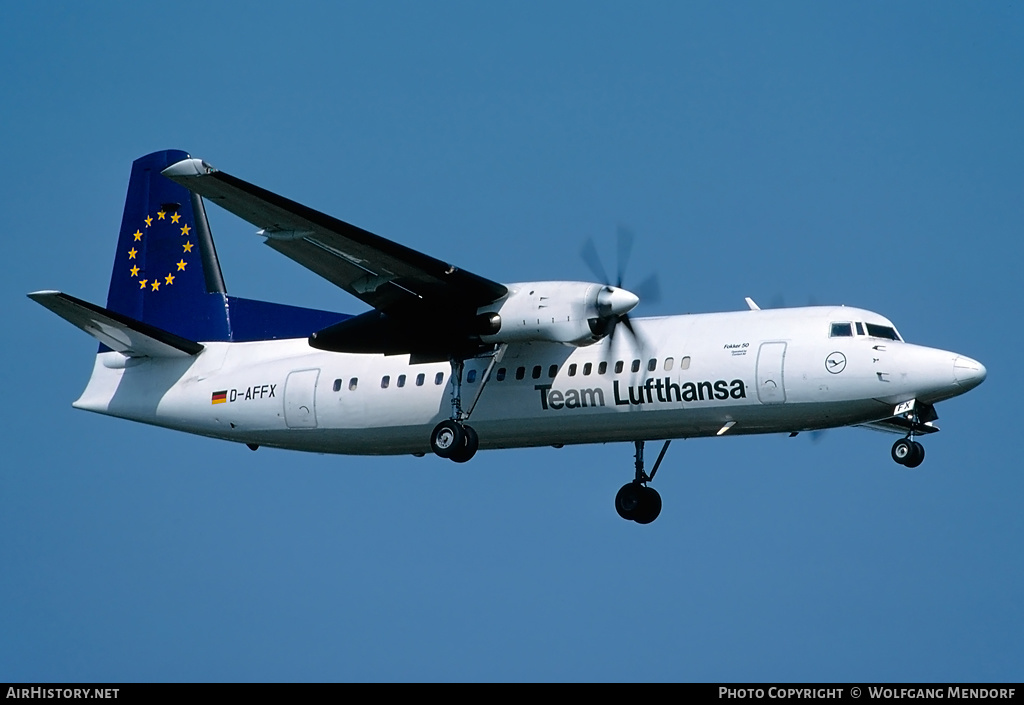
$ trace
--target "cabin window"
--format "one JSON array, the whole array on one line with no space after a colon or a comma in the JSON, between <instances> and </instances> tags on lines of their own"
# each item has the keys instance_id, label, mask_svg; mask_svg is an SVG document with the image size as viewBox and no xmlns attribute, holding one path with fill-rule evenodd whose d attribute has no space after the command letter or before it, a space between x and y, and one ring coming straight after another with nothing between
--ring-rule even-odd
<instances>
[{"instance_id":1,"label":"cabin window","mask_svg":"<svg viewBox=\"0 0 1024 705\"><path fill-rule=\"evenodd\" d=\"M468 371L466 381L469 383L475 383L477 376L477 369L472 369Z\"/></svg>"},{"instance_id":2,"label":"cabin window","mask_svg":"<svg viewBox=\"0 0 1024 705\"><path fill-rule=\"evenodd\" d=\"M421 373L417 375L416 380L415 382L416 386L423 386L425 379L425 374Z\"/></svg>"},{"instance_id":3,"label":"cabin window","mask_svg":"<svg viewBox=\"0 0 1024 705\"><path fill-rule=\"evenodd\" d=\"M680 359L679 365L679 369L684 370L689 369L691 361L690 356L685 356Z\"/></svg>"},{"instance_id":4,"label":"cabin window","mask_svg":"<svg viewBox=\"0 0 1024 705\"><path fill-rule=\"evenodd\" d=\"M857 335L863 336L865 333L864 325L862 322L858 322L854 325L856 326Z\"/></svg>"},{"instance_id":5,"label":"cabin window","mask_svg":"<svg viewBox=\"0 0 1024 705\"><path fill-rule=\"evenodd\" d=\"M575 376L577 371L577 363L573 363L569 365L568 371L568 375L571 376Z\"/></svg>"},{"instance_id":6,"label":"cabin window","mask_svg":"<svg viewBox=\"0 0 1024 705\"><path fill-rule=\"evenodd\" d=\"M435 376L434 381L435 385L439 386L443 383L444 379L444 375L442 372L438 372Z\"/></svg>"},{"instance_id":7,"label":"cabin window","mask_svg":"<svg viewBox=\"0 0 1024 705\"><path fill-rule=\"evenodd\" d=\"M357 387L358 383L358 378L354 377L350 380L348 387L349 391L355 391Z\"/></svg>"},{"instance_id":8,"label":"cabin window","mask_svg":"<svg viewBox=\"0 0 1024 705\"><path fill-rule=\"evenodd\" d=\"M381 383L381 387L382 389L386 389L389 387L390 383L390 375L386 375L382 377Z\"/></svg>"},{"instance_id":9,"label":"cabin window","mask_svg":"<svg viewBox=\"0 0 1024 705\"><path fill-rule=\"evenodd\" d=\"M639 359L635 359L632 363L631 368L631 372L635 373L639 371L640 369L641 362Z\"/></svg>"},{"instance_id":10,"label":"cabin window","mask_svg":"<svg viewBox=\"0 0 1024 705\"><path fill-rule=\"evenodd\" d=\"M592 371L592 363L589 362L584 364L583 369L583 375L590 375Z\"/></svg>"},{"instance_id":11,"label":"cabin window","mask_svg":"<svg viewBox=\"0 0 1024 705\"><path fill-rule=\"evenodd\" d=\"M647 368L648 371L651 372L655 371L657 368L657 359L653 358L649 360Z\"/></svg>"},{"instance_id":12,"label":"cabin window","mask_svg":"<svg viewBox=\"0 0 1024 705\"><path fill-rule=\"evenodd\" d=\"M558 365L552 363L548 370L548 377L552 379L556 377L558 370Z\"/></svg>"},{"instance_id":13,"label":"cabin window","mask_svg":"<svg viewBox=\"0 0 1024 705\"><path fill-rule=\"evenodd\" d=\"M608 365L607 361L601 361L598 366L598 375L602 375L606 374Z\"/></svg>"},{"instance_id":14,"label":"cabin window","mask_svg":"<svg viewBox=\"0 0 1024 705\"><path fill-rule=\"evenodd\" d=\"M533 367L532 374L532 379L540 379L542 372L542 365L537 365Z\"/></svg>"},{"instance_id":15,"label":"cabin window","mask_svg":"<svg viewBox=\"0 0 1024 705\"><path fill-rule=\"evenodd\" d=\"M875 324L867 323L866 325L868 337L882 338L896 341L900 340L894 328Z\"/></svg>"},{"instance_id":16,"label":"cabin window","mask_svg":"<svg viewBox=\"0 0 1024 705\"><path fill-rule=\"evenodd\" d=\"M516 380L523 380L525 377L525 366L520 366L516 369L515 376Z\"/></svg>"},{"instance_id":17,"label":"cabin window","mask_svg":"<svg viewBox=\"0 0 1024 705\"><path fill-rule=\"evenodd\" d=\"M500 382L505 380L506 372L506 368L498 368L496 375L496 380Z\"/></svg>"},{"instance_id":18,"label":"cabin window","mask_svg":"<svg viewBox=\"0 0 1024 705\"><path fill-rule=\"evenodd\" d=\"M340 392L342 387L342 380L337 378L334 382L333 387L334 392Z\"/></svg>"},{"instance_id":19,"label":"cabin window","mask_svg":"<svg viewBox=\"0 0 1024 705\"><path fill-rule=\"evenodd\" d=\"M852 337L852 324L848 322L844 322L842 323L832 323L831 328L830 337Z\"/></svg>"},{"instance_id":20,"label":"cabin window","mask_svg":"<svg viewBox=\"0 0 1024 705\"><path fill-rule=\"evenodd\" d=\"M406 381L406 375L402 374L397 379L397 386L402 389L405 385Z\"/></svg>"},{"instance_id":21,"label":"cabin window","mask_svg":"<svg viewBox=\"0 0 1024 705\"><path fill-rule=\"evenodd\" d=\"M664 364L664 371L671 371L673 367L674 359L671 357L666 357Z\"/></svg>"}]
</instances>

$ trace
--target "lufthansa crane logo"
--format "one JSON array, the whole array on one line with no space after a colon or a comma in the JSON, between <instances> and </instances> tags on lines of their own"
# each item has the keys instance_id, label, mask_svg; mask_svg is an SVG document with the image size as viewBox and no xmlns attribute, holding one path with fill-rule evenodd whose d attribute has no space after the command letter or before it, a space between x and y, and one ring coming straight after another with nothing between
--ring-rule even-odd
<instances>
[{"instance_id":1,"label":"lufthansa crane logo","mask_svg":"<svg viewBox=\"0 0 1024 705\"><path fill-rule=\"evenodd\" d=\"M829 354L825 361L825 367L828 372L834 374L840 374L845 368L847 360L844 354L838 351Z\"/></svg>"}]
</instances>

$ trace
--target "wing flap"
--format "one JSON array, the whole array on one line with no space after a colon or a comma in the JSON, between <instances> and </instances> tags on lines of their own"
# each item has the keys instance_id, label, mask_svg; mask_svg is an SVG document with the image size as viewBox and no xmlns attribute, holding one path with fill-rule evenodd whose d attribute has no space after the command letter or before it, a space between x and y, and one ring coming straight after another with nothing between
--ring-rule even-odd
<instances>
[{"instance_id":1,"label":"wing flap","mask_svg":"<svg viewBox=\"0 0 1024 705\"><path fill-rule=\"evenodd\" d=\"M420 315L424 312L449 310L453 307L473 311L506 295L506 287L273 193L214 168L198 159L186 159L167 168L163 174L260 228L268 245L380 311L397 315Z\"/></svg>"},{"instance_id":2,"label":"wing flap","mask_svg":"<svg viewBox=\"0 0 1024 705\"><path fill-rule=\"evenodd\" d=\"M58 291L40 291L27 294L30 298L94 337L109 348L131 357L187 357L197 354L204 349L203 345L76 298Z\"/></svg>"}]
</instances>

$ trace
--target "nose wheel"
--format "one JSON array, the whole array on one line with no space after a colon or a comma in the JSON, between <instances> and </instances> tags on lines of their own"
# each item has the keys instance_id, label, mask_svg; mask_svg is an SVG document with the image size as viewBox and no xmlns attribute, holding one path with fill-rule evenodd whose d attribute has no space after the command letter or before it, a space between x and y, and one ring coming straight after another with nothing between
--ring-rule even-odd
<instances>
[{"instance_id":1,"label":"nose wheel","mask_svg":"<svg viewBox=\"0 0 1024 705\"><path fill-rule=\"evenodd\" d=\"M925 454L925 450L922 444L909 437L898 440L892 447L891 454L894 461L899 464L909 468L917 468L924 460Z\"/></svg>"}]
</instances>

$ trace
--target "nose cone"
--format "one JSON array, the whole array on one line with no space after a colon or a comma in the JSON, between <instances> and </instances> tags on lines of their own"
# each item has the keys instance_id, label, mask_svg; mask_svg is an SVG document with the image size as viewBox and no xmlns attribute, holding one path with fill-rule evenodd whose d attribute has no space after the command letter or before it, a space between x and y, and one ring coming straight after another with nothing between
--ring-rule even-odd
<instances>
[{"instance_id":1,"label":"nose cone","mask_svg":"<svg viewBox=\"0 0 1024 705\"><path fill-rule=\"evenodd\" d=\"M985 379L987 375L987 370L980 362L964 356L957 356L954 361L954 375L957 382L965 391L973 388L981 384Z\"/></svg>"},{"instance_id":2,"label":"nose cone","mask_svg":"<svg viewBox=\"0 0 1024 705\"><path fill-rule=\"evenodd\" d=\"M639 298L634 294L621 288L609 286L604 286L598 295L597 303L602 315L606 316L611 315L623 315L633 309L639 302Z\"/></svg>"}]
</instances>

